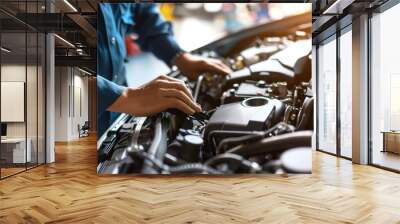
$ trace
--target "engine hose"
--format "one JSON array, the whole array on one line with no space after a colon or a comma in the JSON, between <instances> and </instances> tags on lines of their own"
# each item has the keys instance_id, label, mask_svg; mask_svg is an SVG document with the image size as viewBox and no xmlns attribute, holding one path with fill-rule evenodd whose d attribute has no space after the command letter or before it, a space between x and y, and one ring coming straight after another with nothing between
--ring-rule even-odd
<instances>
[{"instance_id":1,"label":"engine hose","mask_svg":"<svg viewBox=\"0 0 400 224\"><path fill-rule=\"evenodd\" d=\"M234 136L226 138L219 142L218 146L216 149L216 153L217 155L226 151L226 149L239 145L247 144L253 142L261 140L263 138L269 137L281 134L286 133L294 132L295 128L294 127L283 122L280 122L273 127L263 132L253 132L246 135L235 137Z\"/></svg>"},{"instance_id":2,"label":"engine hose","mask_svg":"<svg viewBox=\"0 0 400 224\"><path fill-rule=\"evenodd\" d=\"M229 170L235 173L257 173L261 172L262 169L259 164L246 159L239 155L230 153L224 153L208 160L205 164L206 166L215 167L222 164L227 164L229 168Z\"/></svg>"},{"instance_id":3,"label":"engine hose","mask_svg":"<svg viewBox=\"0 0 400 224\"><path fill-rule=\"evenodd\" d=\"M231 169L235 167L237 169L235 170L231 170L235 172L238 169L246 170L246 172L255 173L259 172L261 171L261 167L256 163L245 159L241 156L236 154L226 153L225 153L212 158L208 160L205 164L206 166L215 167L221 164L227 164L232 165L234 166L229 168Z\"/></svg>"},{"instance_id":4,"label":"engine hose","mask_svg":"<svg viewBox=\"0 0 400 224\"><path fill-rule=\"evenodd\" d=\"M222 154L212 158L206 161L205 164L207 166L214 167L212 166L218 165L222 163L234 162L241 163L245 159L239 155L235 154L227 153L226 154Z\"/></svg>"},{"instance_id":5,"label":"engine hose","mask_svg":"<svg viewBox=\"0 0 400 224\"><path fill-rule=\"evenodd\" d=\"M259 140L263 138L264 137L263 133L255 133L246 135L243 136L226 138L221 141L216 149L216 153L217 155L222 153L226 151L226 148L228 148L232 146L232 145L236 145L243 144L247 142Z\"/></svg>"},{"instance_id":6,"label":"engine hose","mask_svg":"<svg viewBox=\"0 0 400 224\"><path fill-rule=\"evenodd\" d=\"M151 156L146 152L141 150L131 150L127 153L132 157L130 158L135 159L135 157L139 157L141 159L148 161L149 165L150 166L155 170L159 171L158 172L169 169L168 168L168 166L164 164L163 163L163 162Z\"/></svg>"},{"instance_id":7,"label":"engine hose","mask_svg":"<svg viewBox=\"0 0 400 224\"><path fill-rule=\"evenodd\" d=\"M219 171L208 166L198 163L188 163L190 164L178 165L180 166L169 167L168 171L172 174L181 173L202 173L204 172L208 174L221 174L223 173Z\"/></svg>"},{"instance_id":8,"label":"engine hose","mask_svg":"<svg viewBox=\"0 0 400 224\"><path fill-rule=\"evenodd\" d=\"M239 145L235 147L228 151L228 153L238 154L245 157L254 156L272 153L281 153L289 149L299 147L311 147L311 142L313 131L299 131L297 132L289 133L271 137L263 139L259 141L252 144L244 145Z\"/></svg>"},{"instance_id":9,"label":"engine hose","mask_svg":"<svg viewBox=\"0 0 400 224\"><path fill-rule=\"evenodd\" d=\"M215 137L237 137L254 134L254 132L246 131L240 131L222 130L214 130L209 132L206 140L207 144L212 144L213 149L214 148L218 146L216 145L215 144Z\"/></svg>"},{"instance_id":10,"label":"engine hose","mask_svg":"<svg viewBox=\"0 0 400 224\"><path fill-rule=\"evenodd\" d=\"M128 152L134 159L135 155L144 160L146 160L150 163L149 165L154 169L158 171L158 173L201 173L205 172L209 174L222 174L222 172L216 170L208 166L198 163L191 163L175 166L169 166L165 164L161 161L157 159L150 156L147 152L140 150L131 150Z\"/></svg>"}]
</instances>

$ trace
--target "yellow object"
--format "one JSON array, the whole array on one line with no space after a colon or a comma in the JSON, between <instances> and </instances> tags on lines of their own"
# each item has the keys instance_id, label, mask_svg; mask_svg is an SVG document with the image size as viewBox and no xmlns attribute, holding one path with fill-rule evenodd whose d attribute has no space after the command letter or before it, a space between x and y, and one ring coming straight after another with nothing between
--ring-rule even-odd
<instances>
[{"instance_id":1,"label":"yellow object","mask_svg":"<svg viewBox=\"0 0 400 224\"><path fill-rule=\"evenodd\" d=\"M174 19L174 15L173 14L175 6L175 4L173 3L162 3L160 6L160 11L163 16L165 19L166 20L170 21Z\"/></svg>"}]
</instances>

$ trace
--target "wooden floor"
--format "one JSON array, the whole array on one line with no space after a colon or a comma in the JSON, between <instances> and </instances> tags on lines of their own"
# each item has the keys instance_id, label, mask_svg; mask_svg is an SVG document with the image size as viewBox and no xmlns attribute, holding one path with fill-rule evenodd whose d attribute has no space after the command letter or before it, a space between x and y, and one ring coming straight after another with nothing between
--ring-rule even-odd
<instances>
[{"instance_id":1,"label":"wooden floor","mask_svg":"<svg viewBox=\"0 0 400 224\"><path fill-rule=\"evenodd\" d=\"M1 173L2 177L6 177L12 175L23 171L26 170L24 166L23 168L0 168L1 169Z\"/></svg>"},{"instance_id":2,"label":"wooden floor","mask_svg":"<svg viewBox=\"0 0 400 224\"><path fill-rule=\"evenodd\" d=\"M0 181L0 223L178 223L386 223L400 223L400 175L372 167L353 165L348 161L321 153L314 153L313 175L276 176L206 177L166 177L96 176L96 146L94 138L87 138L79 142L57 145L57 163L40 167Z\"/></svg>"},{"instance_id":3,"label":"wooden floor","mask_svg":"<svg viewBox=\"0 0 400 224\"><path fill-rule=\"evenodd\" d=\"M389 152L383 152L379 150L374 150L373 153L373 163L378 165L386 167L397 170L400 170L400 155L398 154L393 153Z\"/></svg>"}]
</instances>

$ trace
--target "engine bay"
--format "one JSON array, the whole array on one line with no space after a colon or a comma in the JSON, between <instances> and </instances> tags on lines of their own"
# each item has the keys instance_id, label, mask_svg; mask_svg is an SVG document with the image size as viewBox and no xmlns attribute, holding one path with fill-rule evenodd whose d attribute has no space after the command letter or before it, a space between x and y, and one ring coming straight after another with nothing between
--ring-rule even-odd
<instances>
[{"instance_id":1,"label":"engine bay","mask_svg":"<svg viewBox=\"0 0 400 224\"><path fill-rule=\"evenodd\" d=\"M197 81L190 81L176 69L171 72L169 76L183 80L192 91L193 98L203 107L203 112L188 116L177 110L172 109L149 117L136 117L126 114L121 115L98 142L98 173L103 174L221 174L262 173L276 174L289 173L311 173L312 156L311 151L311 141L313 129L313 97L311 89L311 36L307 34L299 36L291 33L280 36L266 36L259 34L252 35L252 40L243 45L243 38L239 38L241 47L235 43L228 54L217 50L226 44L226 39L192 52L207 57L220 59L232 69L232 73L224 77L213 74L199 74Z\"/></svg>"}]
</instances>

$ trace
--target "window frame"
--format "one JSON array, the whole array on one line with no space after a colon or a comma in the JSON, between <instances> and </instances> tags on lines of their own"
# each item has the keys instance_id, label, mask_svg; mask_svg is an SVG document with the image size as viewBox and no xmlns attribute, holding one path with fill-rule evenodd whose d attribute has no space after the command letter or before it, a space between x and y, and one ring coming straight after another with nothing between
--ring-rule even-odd
<instances>
[{"instance_id":1,"label":"window frame","mask_svg":"<svg viewBox=\"0 0 400 224\"><path fill-rule=\"evenodd\" d=\"M340 48L341 36L347 33L352 31L352 24L350 16L346 16L338 21L341 25L335 24L328 28L327 30L331 29L329 34L325 34L325 36L316 43L316 66L315 70L316 74L316 100L317 98L316 107L316 123L315 127L316 139L316 150L325 153L342 158L348 160L352 160L352 158L342 155L341 150L341 130L340 107L341 100L340 93L341 70L340 63ZM319 74L320 59L319 55L318 50L322 44L330 43L330 41L336 41L336 78L336 134L336 152L334 153L328 151L320 148L319 137L319 118L320 116L318 112L319 110L319 102L318 104L320 86L319 79L320 75ZM336 28L336 32L332 32L332 28Z\"/></svg>"},{"instance_id":2,"label":"window frame","mask_svg":"<svg viewBox=\"0 0 400 224\"><path fill-rule=\"evenodd\" d=\"M372 40L373 42L372 33L372 20L374 14L381 14L399 4L400 2L399 0L389 0L381 5L373 9L368 11L368 33L367 31L368 39L368 154L368 165L379 168L385 170L397 173L400 173L400 170L381 165L373 162L373 140L372 119L373 114L372 111L372 95L373 91L372 84L372 54L373 54L372 49Z\"/></svg>"}]
</instances>

